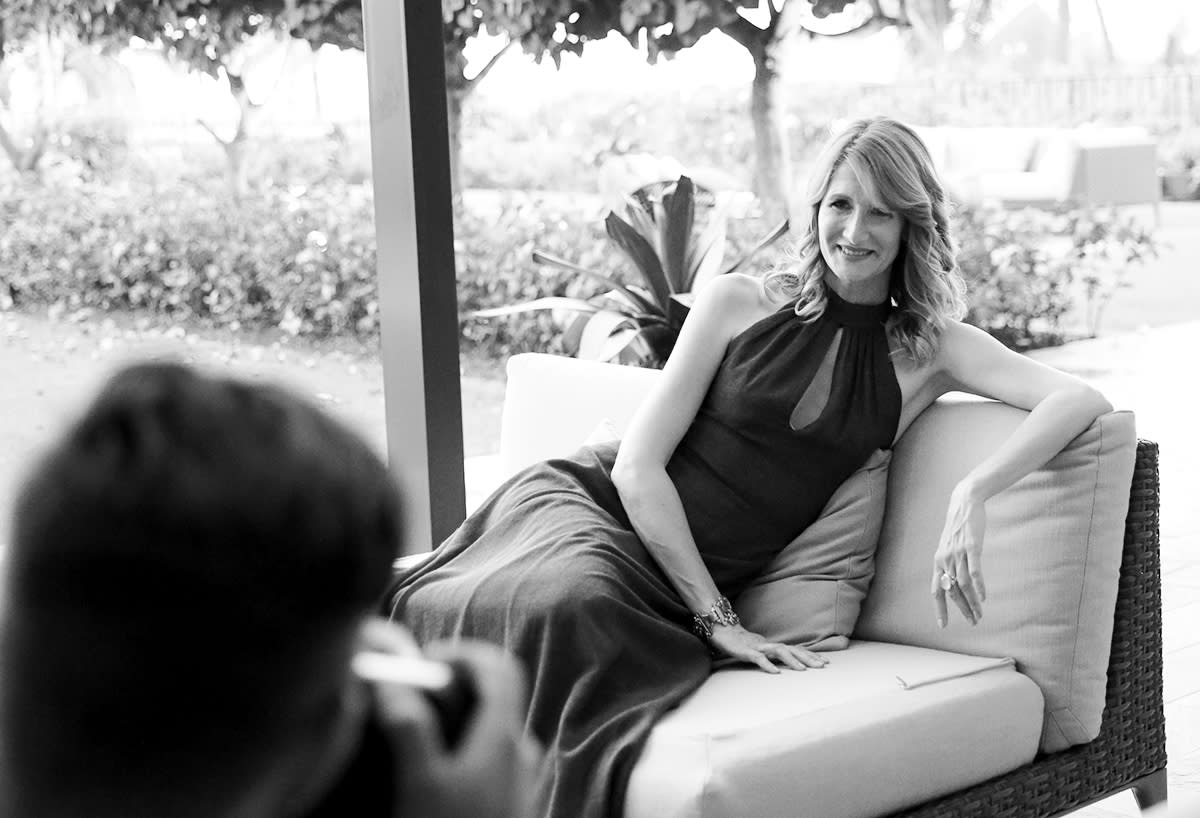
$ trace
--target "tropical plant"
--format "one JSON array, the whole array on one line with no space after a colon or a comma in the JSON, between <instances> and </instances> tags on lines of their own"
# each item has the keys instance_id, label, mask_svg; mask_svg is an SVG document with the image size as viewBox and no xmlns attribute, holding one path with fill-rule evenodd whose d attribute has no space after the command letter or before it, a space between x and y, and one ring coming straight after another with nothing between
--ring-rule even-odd
<instances>
[{"instance_id":1,"label":"tropical plant","mask_svg":"<svg viewBox=\"0 0 1200 818\"><path fill-rule=\"evenodd\" d=\"M967 283L970 303L965 321L985 330L1010 348L1022 350L1061 343L1071 335L1067 323L1075 318L1082 319L1084 333L1095 338L1105 309L1117 290L1131 286L1127 278L1129 271L1157 255L1159 245L1153 234L1129 217L1122 217L1110 209L1012 210L989 206L963 207L954 215L953 233L958 237L960 266Z\"/></svg>"},{"instance_id":2,"label":"tropical plant","mask_svg":"<svg viewBox=\"0 0 1200 818\"><path fill-rule=\"evenodd\" d=\"M519 304L478 311L476 317L496 317L547 309L570 315L563 336L564 348L578 357L658 368L664 364L673 348L690 304L690 294L713 277L740 269L755 255L787 233L788 221L784 219L740 258L725 266L726 231L730 198L703 191L698 196L695 184L685 175L674 182L644 186L627 197L620 212L611 209L605 219L606 233L628 259L643 283L626 283L556 256L535 250L531 256L535 262L565 270L604 285L610 289L587 299L551 296ZM702 217L697 218L698 200Z\"/></svg>"}]
</instances>

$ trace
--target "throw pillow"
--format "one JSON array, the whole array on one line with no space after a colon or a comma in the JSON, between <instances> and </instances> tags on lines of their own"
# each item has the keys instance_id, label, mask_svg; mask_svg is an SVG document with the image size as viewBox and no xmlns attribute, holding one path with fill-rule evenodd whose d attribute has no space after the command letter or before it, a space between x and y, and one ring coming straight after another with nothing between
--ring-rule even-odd
<instances>
[{"instance_id":1,"label":"throw pillow","mask_svg":"<svg viewBox=\"0 0 1200 818\"><path fill-rule=\"evenodd\" d=\"M621 437L611 420L606 417L601 420L584 441L584 445L591 446L620 440Z\"/></svg>"},{"instance_id":2,"label":"throw pillow","mask_svg":"<svg viewBox=\"0 0 1200 818\"><path fill-rule=\"evenodd\" d=\"M915 421L898 444L891 477L889 505L877 553L878 574L854 637L984 656L1015 658L1019 670L1039 684L1046 704L1041 750L1051 752L1092 740L1099 732L1105 699L1113 619L1136 444L1133 416L1128 411L1105 414L1043 466L987 501L983 567L988 593L979 625L971 627L952 606L949 625L938 629L930 594L932 564L952 488L975 465L995 451L1029 413L995 402L942 399Z\"/></svg>"},{"instance_id":3,"label":"throw pillow","mask_svg":"<svg viewBox=\"0 0 1200 818\"><path fill-rule=\"evenodd\" d=\"M878 450L836 490L817 520L791 542L776 557L761 575L733 604L745 627L771 640L800 645L816 650L845 650L874 572L874 554L883 519L891 450Z\"/></svg>"}]
</instances>

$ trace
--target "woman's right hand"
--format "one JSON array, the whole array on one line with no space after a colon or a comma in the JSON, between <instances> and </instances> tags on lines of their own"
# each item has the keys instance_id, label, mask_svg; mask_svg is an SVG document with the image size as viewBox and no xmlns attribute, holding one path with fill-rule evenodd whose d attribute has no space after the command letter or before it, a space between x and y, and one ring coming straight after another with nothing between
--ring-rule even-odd
<instances>
[{"instance_id":1,"label":"woman's right hand","mask_svg":"<svg viewBox=\"0 0 1200 818\"><path fill-rule=\"evenodd\" d=\"M780 673L777 663L794 670L805 670L809 668L820 668L828 664L828 660L814 652L800 647L777 642L771 642L739 625L718 625L713 626L709 642L715 653L721 657L727 657L751 663L768 673Z\"/></svg>"}]
</instances>

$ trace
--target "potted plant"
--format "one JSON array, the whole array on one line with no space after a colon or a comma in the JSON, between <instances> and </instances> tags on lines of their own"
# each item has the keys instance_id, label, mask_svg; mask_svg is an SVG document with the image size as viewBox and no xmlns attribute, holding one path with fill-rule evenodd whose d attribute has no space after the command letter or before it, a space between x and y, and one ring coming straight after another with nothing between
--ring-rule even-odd
<instances>
[{"instance_id":1,"label":"potted plant","mask_svg":"<svg viewBox=\"0 0 1200 818\"><path fill-rule=\"evenodd\" d=\"M532 259L588 278L608 289L590 298L545 297L515 305L478 311L477 317L496 317L537 310L560 310L573 314L564 331L564 347L577 357L657 368L664 364L672 350L689 307L691 293L713 277L740 269L748 260L786 234L789 222L785 219L732 264L724 265L729 198L701 191L702 223L697 225L697 188L686 174L674 182L653 184L640 188L626 198L620 213L611 209L605 219L606 233L633 265L642 282L625 284L569 261L535 250Z\"/></svg>"}]
</instances>

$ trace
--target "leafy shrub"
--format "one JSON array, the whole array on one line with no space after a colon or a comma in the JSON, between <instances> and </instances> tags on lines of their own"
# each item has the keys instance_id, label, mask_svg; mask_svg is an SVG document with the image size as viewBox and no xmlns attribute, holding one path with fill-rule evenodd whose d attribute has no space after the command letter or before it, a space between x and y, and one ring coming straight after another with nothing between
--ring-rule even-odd
<instances>
[{"instance_id":1,"label":"leafy shrub","mask_svg":"<svg viewBox=\"0 0 1200 818\"><path fill-rule=\"evenodd\" d=\"M563 330L575 314L538 312L518 314L499 319L471 317L475 311L508 306L544 297L588 298L606 291L606 287L576 274L533 262L533 250L566 260L623 284L642 285L641 276L625 255L612 243L605 230L605 208L599 198L542 194L499 193L488 197L489 206L481 206L476 196L474 206L468 206L457 225L458 301L462 346L502 357L522 351L546 351L564 355ZM727 259L744 256L773 226L765 216L754 214L727 221ZM764 271L781 258L780 250L767 248L744 266L748 272Z\"/></svg>"},{"instance_id":2,"label":"leafy shrub","mask_svg":"<svg viewBox=\"0 0 1200 818\"><path fill-rule=\"evenodd\" d=\"M598 271L537 249L532 259L610 288L592 299L544 297L479 312L478 317L493 318L550 309L577 313L562 337L562 346L576 357L641 366L661 368L671 354L687 313L674 298L687 297L713 277L746 266L753 256L784 236L789 228L786 218L747 255L732 261L726 260L728 213L734 201L731 196L699 190L685 174L675 182L656 182L636 189L604 217L606 231L614 246L626 258L626 268L637 273L636 282L619 281Z\"/></svg>"},{"instance_id":3,"label":"leafy shrub","mask_svg":"<svg viewBox=\"0 0 1200 818\"><path fill-rule=\"evenodd\" d=\"M131 175L122 182L85 180L62 186L40 186L19 180L0 181L0 308L58 305L70 311L85 307L141 311L172 321L189 320L227 328L274 329L311 337L346 336L372 340L378 333L374 220L369 187L329 180L319 186L263 187L254 196L231 200L221 176L160 185ZM1064 319L1078 297L1088 300L1090 331L1094 332L1105 302L1124 281L1126 269L1155 250L1147 233L1106 213L1011 213L982 209L960 211L955 223L971 304L969 319L1016 349L1061 341ZM561 352L562 317L538 312L495 321L470 317L473 312L545 296L594 297L603 287L532 261L534 247L626 283L637 283L637 274L604 234L603 205L597 198L577 195L494 194L470 196L456 227L461 349L495 359L530 350ZM753 214L728 222L729 258L740 257L773 226L764 217ZM785 252L772 246L746 272L761 272L782 261Z\"/></svg>"},{"instance_id":4,"label":"leafy shrub","mask_svg":"<svg viewBox=\"0 0 1200 818\"><path fill-rule=\"evenodd\" d=\"M86 307L145 311L172 319L190 318L218 326L278 327L290 333L317 336L344 334L370 335L378 330L373 228L369 194L361 187L326 185L319 189L293 188L271 189L241 200L230 199L220 178L205 185L195 184L164 187L133 183L122 186L82 181L65 190L18 183L0 191L0 218L8 227L0 238L0 300L17 305L59 304L70 310Z\"/></svg>"},{"instance_id":5,"label":"leafy shrub","mask_svg":"<svg viewBox=\"0 0 1200 818\"><path fill-rule=\"evenodd\" d=\"M1086 333L1095 336L1104 308L1118 287L1129 286L1124 277L1129 268L1157 252L1152 235L1132 221L1118 217L1113 211L1080 209L1053 211L1030 209L1007 211L999 207L962 208L954 217L953 230L959 244L959 262L967 284L969 309L965 320L984 329L1006 345L1019 350L1062 343L1066 336L1065 319L1075 309L1077 296L1083 295Z\"/></svg>"}]
</instances>

